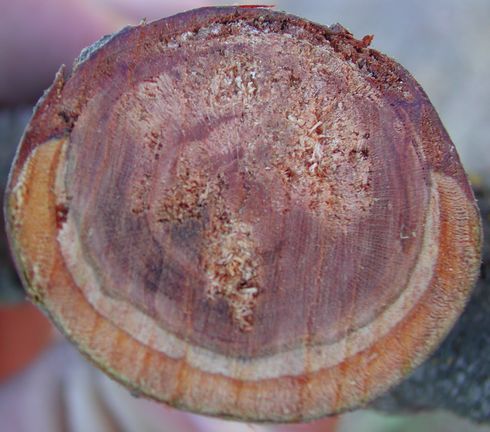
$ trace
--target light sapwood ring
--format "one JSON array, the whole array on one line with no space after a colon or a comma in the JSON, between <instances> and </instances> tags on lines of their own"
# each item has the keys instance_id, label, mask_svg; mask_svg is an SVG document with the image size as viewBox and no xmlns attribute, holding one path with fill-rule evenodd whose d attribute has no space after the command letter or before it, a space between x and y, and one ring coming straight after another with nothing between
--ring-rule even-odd
<instances>
[{"instance_id":1,"label":"light sapwood ring","mask_svg":"<svg viewBox=\"0 0 490 432\"><path fill-rule=\"evenodd\" d=\"M19 148L8 185L6 207L9 235L18 268L30 297L45 310L72 342L101 369L137 393L195 412L252 421L304 421L359 406L395 384L433 351L462 311L480 267L480 221L474 198L454 147L426 95L406 70L389 58L368 47L370 37L358 41L342 26L324 27L290 15L259 8L222 7L201 9L120 31L83 52L69 78L61 70L36 109Z\"/></svg>"}]
</instances>

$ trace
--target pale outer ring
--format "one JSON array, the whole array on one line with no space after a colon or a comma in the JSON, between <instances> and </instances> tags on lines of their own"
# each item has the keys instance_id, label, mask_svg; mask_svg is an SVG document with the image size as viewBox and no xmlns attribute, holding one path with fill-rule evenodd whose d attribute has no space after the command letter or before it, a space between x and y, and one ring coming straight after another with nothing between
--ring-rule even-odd
<instances>
[{"instance_id":1,"label":"pale outer ring","mask_svg":"<svg viewBox=\"0 0 490 432\"><path fill-rule=\"evenodd\" d=\"M73 219L70 215L57 236L66 266L76 284L94 309L106 319L129 334L133 338L149 348L162 353L174 359L185 359L188 364L204 372L223 375L232 378L246 380L256 380L276 378L283 376L296 376L334 366L374 344L376 340L389 333L417 303L426 290L430 288L431 278L426 276L433 274L439 252L437 242L439 235L439 199L437 185L437 175L431 175L431 185L429 205L427 210L422 244L419 256L407 285L398 298L377 317L367 325L352 332L342 339L333 343L311 347L304 346L287 351L253 359L231 358L201 347L192 345L154 323L153 319L126 301L107 297L101 293L94 270L87 264L83 256L78 233ZM65 170L61 161L58 173L60 178ZM456 182L452 180L454 187L460 189ZM304 364L308 364L307 371Z\"/></svg>"},{"instance_id":2,"label":"pale outer ring","mask_svg":"<svg viewBox=\"0 0 490 432\"><path fill-rule=\"evenodd\" d=\"M367 401L396 382L421 362L443 337L462 310L478 271L481 236L479 220L474 201L470 200L456 180L439 172L431 172L430 201L427 222L435 224L425 230L424 242L442 243L443 249L432 250L438 261L428 277L432 282L412 308L407 309L397 325L391 324L392 332L378 333L372 346L356 355L353 347L342 353L349 358L333 367L323 367L315 373L307 366L304 375L284 376L269 380L235 380L221 373L211 374L190 365L188 356L184 355L176 359L158 352L139 342L97 312L74 283L64 261L56 235L55 204L63 198L62 187L65 172L59 161L65 161L67 138L50 140L36 147L24 163L7 198L7 216L10 237L20 273L32 299L47 311L62 330L86 355L107 373L133 390L174 406L197 412L255 421L305 421L351 408ZM448 241L441 237L445 226ZM33 221L33 210L40 217ZM425 244L425 254L432 249Z\"/></svg>"}]
</instances>

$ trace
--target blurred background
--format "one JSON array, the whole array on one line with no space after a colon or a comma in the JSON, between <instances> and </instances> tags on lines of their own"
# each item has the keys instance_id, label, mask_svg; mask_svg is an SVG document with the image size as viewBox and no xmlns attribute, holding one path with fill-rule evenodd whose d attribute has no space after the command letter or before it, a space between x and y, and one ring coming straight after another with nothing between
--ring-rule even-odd
<instances>
[{"instance_id":1,"label":"blurred background","mask_svg":"<svg viewBox=\"0 0 490 432\"><path fill-rule=\"evenodd\" d=\"M41 313L25 301L10 261L3 230L0 239L0 429L5 432L110 431L190 431L257 431L388 432L405 431L490 431L490 429L444 412L434 412L409 416L387 416L369 411L359 411L308 425L275 427L239 424L186 414L134 397L95 370L58 336ZM275 7L326 25L339 22L360 38L367 34L374 34L373 47L394 58L408 69L428 94L453 140L474 185L480 188L490 188L490 0L407 0L400 2L389 0L350 0L308 1L276 0ZM3 191L15 149L35 103L50 84L61 64L71 65L81 49L103 36L145 18L150 21L195 7L222 4L227 2L188 0L0 0L0 183ZM241 5L254 2L235 2Z\"/></svg>"}]
</instances>

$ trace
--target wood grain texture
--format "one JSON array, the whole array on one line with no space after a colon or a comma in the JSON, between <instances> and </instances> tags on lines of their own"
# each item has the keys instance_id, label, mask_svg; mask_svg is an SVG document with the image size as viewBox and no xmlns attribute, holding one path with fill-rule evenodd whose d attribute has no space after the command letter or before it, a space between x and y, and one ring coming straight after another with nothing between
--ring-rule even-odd
<instances>
[{"instance_id":1,"label":"wood grain texture","mask_svg":"<svg viewBox=\"0 0 490 432\"><path fill-rule=\"evenodd\" d=\"M229 7L201 9L125 30L85 51L66 80L62 70L40 103L25 134L11 173L6 205L11 244L28 291L90 359L133 390L178 407L209 414L259 421L302 421L344 410L368 401L407 374L434 349L461 312L477 274L480 257L480 221L472 193L454 147L424 93L405 69L369 47L370 37L358 42L341 26L329 28L271 10Z\"/></svg>"}]
</instances>

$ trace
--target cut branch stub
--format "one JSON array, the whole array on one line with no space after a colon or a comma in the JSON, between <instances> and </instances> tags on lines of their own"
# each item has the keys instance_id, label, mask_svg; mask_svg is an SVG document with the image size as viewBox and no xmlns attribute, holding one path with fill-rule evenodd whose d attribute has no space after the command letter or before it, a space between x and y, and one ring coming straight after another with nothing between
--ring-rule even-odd
<instances>
[{"instance_id":1,"label":"cut branch stub","mask_svg":"<svg viewBox=\"0 0 490 432\"><path fill-rule=\"evenodd\" d=\"M394 61L367 47L370 37L359 41L339 25L329 29L292 16L263 9L227 7L201 9L125 30L85 51L66 80L61 71L37 108L22 142L10 178L6 206L11 246L28 292L84 354L113 377L139 393L195 412L258 421L301 421L334 413L365 403L407 374L437 346L462 310L479 268L480 223L475 201L454 147L429 101L414 79Z\"/></svg>"}]
</instances>

